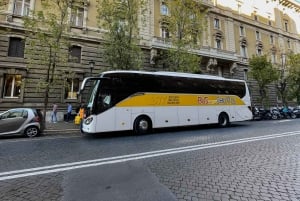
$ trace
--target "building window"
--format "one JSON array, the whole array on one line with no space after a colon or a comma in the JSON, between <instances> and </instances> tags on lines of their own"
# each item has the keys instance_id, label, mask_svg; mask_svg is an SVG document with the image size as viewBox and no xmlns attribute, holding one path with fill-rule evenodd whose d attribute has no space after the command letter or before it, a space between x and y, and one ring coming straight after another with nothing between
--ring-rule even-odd
<instances>
[{"instance_id":1,"label":"building window","mask_svg":"<svg viewBox=\"0 0 300 201\"><path fill-rule=\"evenodd\" d=\"M288 28L288 21L286 20L284 20L284 27L285 31L289 32L288 31L289 29Z\"/></svg>"},{"instance_id":2,"label":"building window","mask_svg":"<svg viewBox=\"0 0 300 201\"><path fill-rule=\"evenodd\" d=\"M221 39L217 38L216 41L216 47L217 49L221 49L222 48Z\"/></svg>"},{"instance_id":3,"label":"building window","mask_svg":"<svg viewBox=\"0 0 300 201\"><path fill-rule=\"evenodd\" d=\"M169 36L169 31L167 27L162 27L161 30L162 36L161 34L162 38L169 38L170 34Z\"/></svg>"},{"instance_id":4,"label":"building window","mask_svg":"<svg viewBox=\"0 0 300 201\"><path fill-rule=\"evenodd\" d=\"M76 45L72 46L69 49L69 62L80 63L81 61L81 47L79 46L74 46Z\"/></svg>"},{"instance_id":5,"label":"building window","mask_svg":"<svg viewBox=\"0 0 300 201\"><path fill-rule=\"evenodd\" d=\"M21 75L17 75L7 74L4 77L4 84L3 93L2 97L5 98L19 98L21 93L22 80L22 76Z\"/></svg>"},{"instance_id":6,"label":"building window","mask_svg":"<svg viewBox=\"0 0 300 201\"><path fill-rule=\"evenodd\" d=\"M14 12L13 10L14 15L24 16L28 16L30 11L30 0L15 0L14 5Z\"/></svg>"},{"instance_id":7,"label":"building window","mask_svg":"<svg viewBox=\"0 0 300 201\"><path fill-rule=\"evenodd\" d=\"M263 54L263 47L262 43L258 43L260 44L257 44L256 49L256 53L258 56L262 56Z\"/></svg>"},{"instance_id":8,"label":"building window","mask_svg":"<svg viewBox=\"0 0 300 201\"><path fill-rule=\"evenodd\" d=\"M256 40L261 40L260 32L258 31L256 31Z\"/></svg>"},{"instance_id":9,"label":"building window","mask_svg":"<svg viewBox=\"0 0 300 201\"><path fill-rule=\"evenodd\" d=\"M242 44L241 47L241 55L243 58L247 58L247 49L246 45Z\"/></svg>"},{"instance_id":10,"label":"building window","mask_svg":"<svg viewBox=\"0 0 300 201\"><path fill-rule=\"evenodd\" d=\"M274 44L274 39L273 35L270 35L270 44Z\"/></svg>"},{"instance_id":11,"label":"building window","mask_svg":"<svg viewBox=\"0 0 300 201\"><path fill-rule=\"evenodd\" d=\"M288 48L291 48L291 43L289 39L287 41Z\"/></svg>"},{"instance_id":12,"label":"building window","mask_svg":"<svg viewBox=\"0 0 300 201\"><path fill-rule=\"evenodd\" d=\"M79 80L78 78L74 78L72 79L68 79L66 80L65 93L65 99L77 99L77 93L79 90Z\"/></svg>"},{"instance_id":13,"label":"building window","mask_svg":"<svg viewBox=\"0 0 300 201\"><path fill-rule=\"evenodd\" d=\"M245 36L245 31L243 26L240 26L240 36Z\"/></svg>"},{"instance_id":14,"label":"building window","mask_svg":"<svg viewBox=\"0 0 300 201\"><path fill-rule=\"evenodd\" d=\"M273 53L271 55L271 63L274 63L272 64L276 63L276 55L277 54Z\"/></svg>"},{"instance_id":15,"label":"building window","mask_svg":"<svg viewBox=\"0 0 300 201\"><path fill-rule=\"evenodd\" d=\"M19 57L24 58L24 48L25 44L23 39L14 37L10 37L9 43L8 56L11 57Z\"/></svg>"},{"instance_id":16,"label":"building window","mask_svg":"<svg viewBox=\"0 0 300 201\"><path fill-rule=\"evenodd\" d=\"M248 69L244 69L244 80L247 81L248 79Z\"/></svg>"},{"instance_id":17,"label":"building window","mask_svg":"<svg viewBox=\"0 0 300 201\"><path fill-rule=\"evenodd\" d=\"M161 6L161 15L169 15L169 11L168 7L164 2Z\"/></svg>"},{"instance_id":18,"label":"building window","mask_svg":"<svg viewBox=\"0 0 300 201\"><path fill-rule=\"evenodd\" d=\"M257 49L257 54L258 56L262 56L262 49L258 48Z\"/></svg>"},{"instance_id":19,"label":"building window","mask_svg":"<svg viewBox=\"0 0 300 201\"><path fill-rule=\"evenodd\" d=\"M71 15L71 22L72 26L79 27L83 27L84 11L84 9L82 8L76 8L72 10Z\"/></svg>"},{"instance_id":20,"label":"building window","mask_svg":"<svg viewBox=\"0 0 300 201\"><path fill-rule=\"evenodd\" d=\"M219 19L215 18L214 21L214 28L216 29L220 29L220 24Z\"/></svg>"}]
</instances>

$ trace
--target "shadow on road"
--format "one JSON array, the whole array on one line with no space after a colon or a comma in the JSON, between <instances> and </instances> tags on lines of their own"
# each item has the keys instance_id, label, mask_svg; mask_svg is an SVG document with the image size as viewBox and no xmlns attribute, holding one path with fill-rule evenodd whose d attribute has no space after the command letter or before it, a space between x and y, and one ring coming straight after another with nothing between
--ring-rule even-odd
<instances>
[{"instance_id":1,"label":"shadow on road","mask_svg":"<svg viewBox=\"0 0 300 201\"><path fill-rule=\"evenodd\" d=\"M221 130L231 128L246 126L248 126L248 124L238 123L234 123L236 124L229 124L231 125L225 128L220 127L216 124L205 125L191 126L176 127L168 128L164 128L154 129L153 132L152 132L148 134L143 134L143 136L152 135L159 135L165 133L174 133L191 131L202 130L220 129ZM119 138L133 136L140 136L134 134L133 131L116 131L114 132L108 132L93 134L83 134L83 136L87 139L92 139L99 138L97 139L106 138Z\"/></svg>"}]
</instances>

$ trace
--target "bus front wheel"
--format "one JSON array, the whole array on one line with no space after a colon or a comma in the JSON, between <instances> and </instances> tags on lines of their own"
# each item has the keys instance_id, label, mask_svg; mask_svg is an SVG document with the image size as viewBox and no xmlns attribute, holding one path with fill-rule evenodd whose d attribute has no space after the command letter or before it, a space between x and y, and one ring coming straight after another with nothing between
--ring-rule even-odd
<instances>
[{"instance_id":1,"label":"bus front wheel","mask_svg":"<svg viewBox=\"0 0 300 201\"><path fill-rule=\"evenodd\" d=\"M151 132L152 128L152 123L149 117L145 116L139 116L139 117L135 119L133 127L133 130L135 134L146 134Z\"/></svg>"},{"instance_id":2,"label":"bus front wheel","mask_svg":"<svg viewBox=\"0 0 300 201\"><path fill-rule=\"evenodd\" d=\"M218 123L220 127L225 127L229 126L229 118L227 114L223 112L221 113L220 114L218 119Z\"/></svg>"}]
</instances>

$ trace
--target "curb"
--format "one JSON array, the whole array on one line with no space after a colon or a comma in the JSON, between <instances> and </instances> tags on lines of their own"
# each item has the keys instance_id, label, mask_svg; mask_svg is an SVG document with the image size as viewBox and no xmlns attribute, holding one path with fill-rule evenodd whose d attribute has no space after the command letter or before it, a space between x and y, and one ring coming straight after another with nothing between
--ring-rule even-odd
<instances>
[{"instance_id":1,"label":"curb","mask_svg":"<svg viewBox=\"0 0 300 201\"><path fill-rule=\"evenodd\" d=\"M70 134L65 132L69 132L72 133L76 132L80 133L80 130L78 129L68 129L58 130L60 129L56 130L47 130L47 129L43 131L43 134Z\"/></svg>"}]
</instances>

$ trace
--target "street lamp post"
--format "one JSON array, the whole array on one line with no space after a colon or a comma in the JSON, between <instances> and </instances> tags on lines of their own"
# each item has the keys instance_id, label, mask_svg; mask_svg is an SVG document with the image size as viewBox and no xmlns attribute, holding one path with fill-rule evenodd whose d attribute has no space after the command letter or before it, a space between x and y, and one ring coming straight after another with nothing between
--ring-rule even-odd
<instances>
[{"instance_id":1,"label":"street lamp post","mask_svg":"<svg viewBox=\"0 0 300 201\"><path fill-rule=\"evenodd\" d=\"M92 75L95 63L93 60L89 62L90 74L91 77Z\"/></svg>"}]
</instances>

